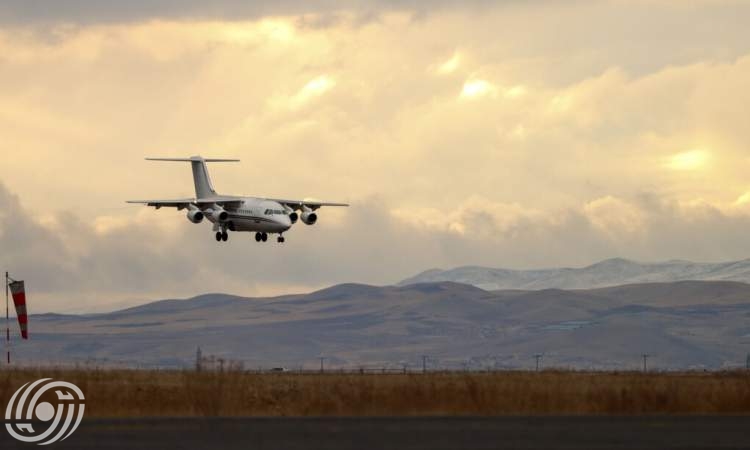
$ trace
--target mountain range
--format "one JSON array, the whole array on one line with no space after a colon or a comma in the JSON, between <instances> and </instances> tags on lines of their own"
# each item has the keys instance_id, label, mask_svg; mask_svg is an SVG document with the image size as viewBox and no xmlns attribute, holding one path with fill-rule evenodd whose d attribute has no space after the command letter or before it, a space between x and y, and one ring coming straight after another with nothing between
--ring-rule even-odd
<instances>
[{"instance_id":1,"label":"mountain range","mask_svg":"<svg viewBox=\"0 0 750 450\"><path fill-rule=\"evenodd\" d=\"M516 270L475 266L464 266L448 270L432 269L402 281L398 285L407 285L417 283L450 281L472 285L486 290L515 289L535 290L544 289L585 289L641 283L688 281L732 281L750 283L750 259L732 262L714 263L699 263L677 260L655 263L641 263L616 257L582 268L557 268L530 270Z\"/></svg>"},{"instance_id":2,"label":"mountain range","mask_svg":"<svg viewBox=\"0 0 750 450\"><path fill-rule=\"evenodd\" d=\"M542 366L584 369L639 369L642 353L650 354L649 366L664 369L743 367L750 348L750 284L722 281L683 281L666 283L645 283L593 289L487 290L456 282L436 282L380 287L346 283L307 294L267 298L246 298L222 294L208 294L192 298L165 300L110 313L81 315L40 314L30 317L31 340L13 343L14 358L22 364L94 364L98 366L193 367L198 346L204 354L244 363L245 368L317 368L322 356L328 368L421 368L423 354L427 356L427 368L534 368L535 354L542 354Z\"/></svg>"}]
</instances>

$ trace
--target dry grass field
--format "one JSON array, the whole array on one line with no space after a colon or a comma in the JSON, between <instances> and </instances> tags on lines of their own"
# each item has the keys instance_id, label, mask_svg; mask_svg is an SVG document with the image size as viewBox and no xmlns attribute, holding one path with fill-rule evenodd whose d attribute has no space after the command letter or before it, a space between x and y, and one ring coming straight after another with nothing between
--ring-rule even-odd
<instances>
[{"instance_id":1,"label":"dry grass field","mask_svg":"<svg viewBox=\"0 0 750 450\"><path fill-rule=\"evenodd\" d=\"M217 373L180 371L30 369L0 370L0 405L7 404L14 391L26 382L46 377L72 382L80 387L86 396L86 417L230 416L371 416L394 415L527 415L552 414L750 414L750 373L744 371L704 373L621 373L556 371L530 372L395 374L263 374L236 372Z\"/></svg>"}]
</instances>

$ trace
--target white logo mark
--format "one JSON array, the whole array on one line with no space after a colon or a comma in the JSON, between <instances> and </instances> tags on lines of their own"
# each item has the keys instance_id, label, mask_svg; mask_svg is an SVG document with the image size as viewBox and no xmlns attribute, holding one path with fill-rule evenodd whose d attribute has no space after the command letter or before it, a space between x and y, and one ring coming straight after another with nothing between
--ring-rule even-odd
<instances>
[{"instance_id":1,"label":"white logo mark","mask_svg":"<svg viewBox=\"0 0 750 450\"><path fill-rule=\"evenodd\" d=\"M27 383L15 392L6 409L6 428L13 438L23 442L45 445L66 439L77 429L84 415L84 395L78 387L70 383L45 378L31 383ZM56 394L55 405L46 401L39 402L42 395L51 389ZM48 427L41 426L51 422Z\"/></svg>"}]
</instances>

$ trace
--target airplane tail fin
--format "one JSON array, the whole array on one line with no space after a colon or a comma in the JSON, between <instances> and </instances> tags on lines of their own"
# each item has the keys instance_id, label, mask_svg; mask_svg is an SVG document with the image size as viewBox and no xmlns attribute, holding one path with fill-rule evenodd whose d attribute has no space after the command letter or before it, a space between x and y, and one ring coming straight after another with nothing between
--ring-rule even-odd
<instances>
[{"instance_id":1,"label":"airplane tail fin","mask_svg":"<svg viewBox=\"0 0 750 450\"><path fill-rule=\"evenodd\" d=\"M157 161L170 161L191 162L196 195L197 199L210 197L218 195L214 189L210 178L206 164L208 162L238 162L238 159L209 159L198 156L194 156L189 158L146 158L146 160Z\"/></svg>"}]
</instances>

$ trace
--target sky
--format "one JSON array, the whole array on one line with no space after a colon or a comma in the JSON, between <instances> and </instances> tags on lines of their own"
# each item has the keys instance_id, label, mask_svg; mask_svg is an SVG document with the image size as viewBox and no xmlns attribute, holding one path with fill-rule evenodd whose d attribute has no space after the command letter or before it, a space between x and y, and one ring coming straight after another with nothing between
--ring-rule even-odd
<instances>
[{"instance_id":1,"label":"sky","mask_svg":"<svg viewBox=\"0 0 750 450\"><path fill-rule=\"evenodd\" d=\"M169 1L130 2L11 0L0 3L0 261L14 277L27 279L32 312L101 311L162 298L188 297L212 291L261 296L307 291L342 282L390 284L427 269L472 265L514 268L582 266L604 259L723 261L750 258L750 2L729 0L417 1ZM180 211L126 205L128 199L186 197L194 194L188 165L144 161L145 156L193 156L241 158L241 163L211 165L214 184L220 193L350 202L350 209L320 209L318 225L295 225L284 244L257 244L250 233L232 235L227 244L216 244L208 224L192 225Z\"/></svg>"}]
</instances>

